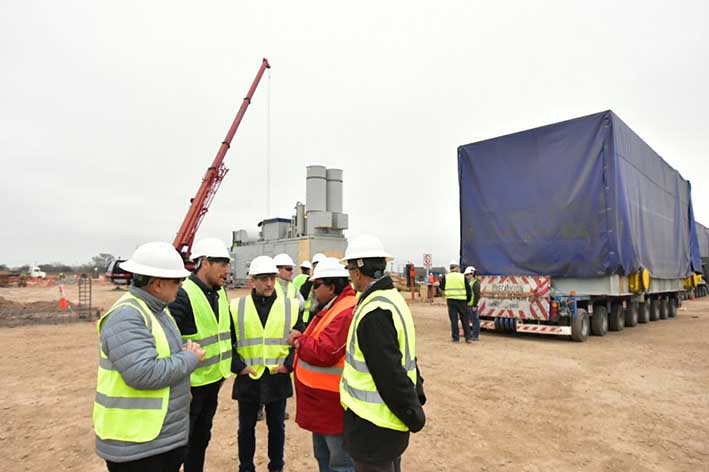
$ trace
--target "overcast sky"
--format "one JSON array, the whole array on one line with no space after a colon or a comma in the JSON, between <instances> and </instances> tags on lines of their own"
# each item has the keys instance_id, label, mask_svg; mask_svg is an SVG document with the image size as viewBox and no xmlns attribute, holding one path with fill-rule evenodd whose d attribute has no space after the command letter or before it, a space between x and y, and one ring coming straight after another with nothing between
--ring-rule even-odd
<instances>
[{"instance_id":1,"label":"overcast sky","mask_svg":"<svg viewBox=\"0 0 709 472\"><path fill-rule=\"evenodd\" d=\"M305 201L305 166L317 164L344 169L344 210L350 215L348 237L366 232L378 235L400 263L412 258L419 265L424 252L432 252L434 265L442 265L459 253L457 146L611 108L692 184L696 220L709 224L709 60L709 8L706 1L518 1L236 2L6 0L0 3L0 189L0 263L11 265L55 262L82 263L101 251L127 257L140 242L173 239L207 166L212 160L264 56L272 63L270 82L264 77L225 161L230 169L197 236L217 236L230 243L232 229L254 229L263 217L290 217L295 201ZM272 185L271 214L266 215L267 98L270 93Z\"/></svg>"}]
</instances>

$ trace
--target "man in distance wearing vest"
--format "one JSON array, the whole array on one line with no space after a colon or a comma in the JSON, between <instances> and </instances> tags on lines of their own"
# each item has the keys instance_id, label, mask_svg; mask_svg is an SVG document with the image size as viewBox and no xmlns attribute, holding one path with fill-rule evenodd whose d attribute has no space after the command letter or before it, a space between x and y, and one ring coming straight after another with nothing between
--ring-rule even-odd
<instances>
[{"instance_id":1,"label":"man in distance wearing vest","mask_svg":"<svg viewBox=\"0 0 709 472\"><path fill-rule=\"evenodd\" d=\"M307 325L312 317L318 311L317 301L313 290L312 289L313 282L310 280L306 280L299 290L305 301L304 307L304 311L302 316L302 320L305 325ZM320 261L322 261L326 256L322 253L316 253L312 259L312 269L314 271Z\"/></svg>"},{"instance_id":2,"label":"man in distance wearing vest","mask_svg":"<svg viewBox=\"0 0 709 472\"><path fill-rule=\"evenodd\" d=\"M293 280L293 282L297 290L300 291L300 289L303 285L310 277L311 270L313 265L307 259L300 264L301 274L297 275Z\"/></svg>"},{"instance_id":3,"label":"man in distance wearing vest","mask_svg":"<svg viewBox=\"0 0 709 472\"><path fill-rule=\"evenodd\" d=\"M297 407L296 412L296 421L300 427L312 432L314 454L321 472L350 472L354 470L352 460L343 448L343 411L340 403L339 386L345 359L345 347L354 306L357 299L348 279L348 271L337 258L327 257L319 263L312 277L314 292L321 310L314 316L304 333L300 337L291 337L291 343L297 349L294 370Z\"/></svg>"},{"instance_id":4,"label":"man in distance wearing vest","mask_svg":"<svg viewBox=\"0 0 709 472\"><path fill-rule=\"evenodd\" d=\"M182 464L189 433L190 375L206 355L198 343L190 341L183 344L177 327L166 305L175 299L182 280L190 273L185 270L181 256L169 243L151 242L139 246L129 260L120 264L120 268L133 273L133 282L128 291L99 319L98 326L100 352L96 395L93 413L97 454L106 461L110 472L147 472L158 471L177 472Z\"/></svg>"},{"instance_id":5,"label":"man in distance wearing vest","mask_svg":"<svg viewBox=\"0 0 709 472\"><path fill-rule=\"evenodd\" d=\"M183 341L198 342L206 352L204 362L191 374L190 435L184 466L184 472L201 472L204 468L205 455L211 436L212 421L217 409L219 391L224 379L231 376L231 362L235 338L226 291L223 288L230 269L229 265L231 258L224 243L217 238L207 238L197 241L193 246L191 256L196 265L194 271L179 290L176 300L170 304L170 310L181 333Z\"/></svg>"},{"instance_id":6,"label":"man in distance wearing vest","mask_svg":"<svg viewBox=\"0 0 709 472\"><path fill-rule=\"evenodd\" d=\"M297 289L293 281L292 281L295 264L292 259L288 254L282 253L273 257L278 271L277 276L277 282L276 289L281 291L287 297L296 299L298 302L300 312L304 309L305 302L304 298Z\"/></svg>"},{"instance_id":7,"label":"man in distance wearing vest","mask_svg":"<svg viewBox=\"0 0 709 472\"><path fill-rule=\"evenodd\" d=\"M288 342L292 330L302 331L302 324L299 319L297 301L291 298L280 296L275 289L277 268L272 258L265 256L258 256L250 263L249 272L254 288L249 295L232 300L230 307L236 335L236 350L231 370L238 375L233 385L232 398L238 401L239 416L238 437L239 472L255 471L254 459L255 449L255 430L259 405L264 403L268 430L268 441L269 471L281 471L284 465L285 426L284 418L287 398L294 395L290 377L294 353Z\"/></svg>"},{"instance_id":8,"label":"man in distance wearing vest","mask_svg":"<svg viewBox=\"0 0 709 472\"><path fill-rule=\"evenodd\" d=\"M476 268L472 266L467 266L464 273L468 284L471 288L472 292L472 296L468 303L471 313L472 341L479 341L480 327L480 320L478 310L478 306L480 298L480 282L478 277Z\"/></svg>"},{"instance_id":9,"label":"man in distance wearing vest","mask_svg":"<svg viewBox=\"0 0 709 472\"><path fill-rule=\"evenodd\" d=\"M355 472L401 471L401 456L408 446L410 432L420 431L425 424L423 382L417 367L416 356L415 328L410 310L389 276L383 275L387 262L393 259L384 249L378 238L366 234L350 241L344 259L356 290L363 292L354 313L347 340L345 360L340 387L341 402L344 408L344 448L354 460Z\"/></svg>"},{"instance_id":10,"label":"man in distance wearing vest","mask_svg":"<svg viewBox=\"0 0 709 472\"><path fill-rule=\"evenodd\" d=\"M471 287L467 282L465 277L460 271L460 267L456 261L452 260L449 265L450 273L443 277L440 286L445 295L451 326L452 342L459 342L460 338L460 331L458 325L459 318L463 328L466 343L472 342L472 338L470 324L470 309L467 304L471 300L472 292Z\"/></svg>"}]
</instances>

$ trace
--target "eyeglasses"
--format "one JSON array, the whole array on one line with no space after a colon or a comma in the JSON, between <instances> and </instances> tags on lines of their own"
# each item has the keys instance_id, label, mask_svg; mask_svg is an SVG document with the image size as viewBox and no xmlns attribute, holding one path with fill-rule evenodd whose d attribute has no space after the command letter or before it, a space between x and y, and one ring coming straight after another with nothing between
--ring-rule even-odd
<instances>
[{"instance_id":1,"label":"eyeglasses","mask_svg":"<svg viewBox=\"0 0 709 472\"><path fill-rule=\"evenodd\" d=\"M347 266L346 269L351 272L352 271L357 270L357 267L355 266Z\"/></svg>"},{"instance_id":2,"label":"eyeglasses","mask_svg":"<svg viewBox=\"0 0 709 472\"><path fill-rule=\"evenodd\" d=\"M287 266L289 267L281 267L285 270L289 272L292 272L293 271L293 267Z\"/></svg>"},{"instance_id":3,"label":"eyeglasses","mask_svg":"<svg viewBox=\"0 0 709 472\"><path fill-rule=\"evenodd\" d=\"M312 286L314 290L318 289L320 286L324 285L324 282L322 281L315 281Z\"/></svg>"}]
</instances>

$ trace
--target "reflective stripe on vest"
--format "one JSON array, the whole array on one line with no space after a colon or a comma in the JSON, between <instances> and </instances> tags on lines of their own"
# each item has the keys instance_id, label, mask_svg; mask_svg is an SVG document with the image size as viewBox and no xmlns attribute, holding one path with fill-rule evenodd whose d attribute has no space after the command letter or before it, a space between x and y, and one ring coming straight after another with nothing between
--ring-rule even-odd
<instances>
[{"instance_id":1,"label":"reflective stripe on vest","mask_svg":"<svg viewBox=\"0 0 709 472\"><path fill-rule=\"evenodd\" d=\"M99 341L99 360L96 395L93 412L93 421L96 435L103 440L115 440L129 442L147 442L156 438L161 431L168 407L170 391L170 387L153 390L141 390L130 387L124 381L119 371L115 369L103 350ZM102 316L98 323L99 339L103 322L112 312L121 307L129 306L137 310L143 318L147 329L151 331L159 359L170 357L170 349L166 335L159 321L143 301L127 292ZM172 320L169 310L165 309L167 316Z\"/></svg>"},{"instance_id":2,"label":"reflective stripe on vest","mask_svg":"<svg viewBox=\"0 0 709 472\"><path fill-rule=\"evenodd\" d=\"M475 295L473 289L475 283L479 281L479 277L473 277L469 282L469 283L471 290L471 298L467 305L472 307L474 303L475 299Z\"/></svg>"},{"instance_id":3,"label":"reflective stripe on vest","mask_svg":"<svg viewBox=\"0 0 709 472\"><path fill-rule=\"evenodd\" d=\"M340 385L341 402L344 408L350 408L359 416L381 427L401 431L407 431L408 427L392 412L384 402L378 392L357 339L357 328L362 319L369 313L378 308L390 311L397 334L397 338L402 356L402 365L412 383L414 389L417 379L416 372L415 331L413 319L406 303L396 289L374 291L358 304L349 330L344 368Z\"/></svg>"},{"instance_id":4,"label":"reflective stripe on vest","mask_svg":"<svg viewBox=\"0 0 709 472\"><path fill-rule=\"evenodd\" d=\"M251 378L255 380L260 378L266 368L274 368L284 363L289 353L290 347L287 342L290 330L295 326L298 316L298 306L293 299L277 296L269 312L265 328L262 324L251 295L231 301L231 309L237 340L236 345L238 353L247 365L255 370L255 374L250 374Z\"/></svg>"},{"instance_id":5,"label":"reflective stripe on vest","mask_svg":"<svg viewBox=\"0 0 709 472\"><path fill-rule=\"evenodd\" d=\"M344 365L345 354L333 365L328 367L316 366L310 364L303 360L296 354L294 365L294 371L297 378L305 385L312 388L335 392L339 392L339 385ZM357 301L356 297L351 295L343 297L339 300L325 312L315 326L309 325L305 331L303 336L310 336L315 339L319 339L320 334L332 321L338 315L344 311L353 307Z\"/></svg>"},{"instance_id":6,"label":"reflective stripe on vest","mask_svg":"<svg viewBox=\"0 0 709 472\"><path fill-rule=\"evenodd\" d=\"M445 276L445 295L446 299L457 300L466 300L466 290L465 285L467 281L462 273L452 272Z\"/></svg>"},{"instance_id":7,"label":"reflective stripe on vest","mask_svg":"<svg viewBox=\"0 0 709 472\"><path fill-rule=\"evenodd\" d=\"M218 291L218 307L219 319L218 323L213 310L203 291L194 281L187 279L182 286L188 296L194 316L197 333L189 335L182 335L183 341L191 340L198 343L205 351L204 361L191 373L191 386L201 386L213 383L229 377L231 373L232 344L231 340L229 307L226 292L222 287Z\"/></svg>"}]
</instances>

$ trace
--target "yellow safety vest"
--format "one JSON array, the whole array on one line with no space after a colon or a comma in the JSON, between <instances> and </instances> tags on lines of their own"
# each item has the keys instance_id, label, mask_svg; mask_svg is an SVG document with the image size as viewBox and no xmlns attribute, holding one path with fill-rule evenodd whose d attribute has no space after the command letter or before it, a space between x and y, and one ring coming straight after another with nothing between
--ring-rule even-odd
<instances>
[{"instance_id":1,"label":"yellow safety vest","mask_svg":"<svg viewBox=\"0 0 709 472\"><path fill-rule=\"evenodd\" d=\"M471 298L469 302L468 301L468 306L473 306L474 301L475 297L473 289L475 283L479 281L479 277L473 277L469 282L469 283L471 290Z\"/></svg>"},{"instance_id":2,"label":"yellow safety vest","mask_svg":"<svg viewBox=\"0 0 709 472\"><path fill-rule=\"evenodd\" d=\"M289 353L290 347L287 342L289 332L295 326L298 316L298 305L293 299L277 295L269 313L265 328L262 324L251 295L236 299L231 302L231 310L237 341L237 352L248 366L255 370L255 374L250 374L251 378L255 380L260 378L266 368L270 369L284 363Z\"/></svg>"},{"instance_id":3,"label":"yellow safety vest","mask_svg":"<svg viewBox=\"0 0 709 472\"><path fill-rule=\"evenodd\" d=\"M147 442L156 438L161 431L168 407L170 391L170 386L154 390L141 390L128 386L124 381L119 371L115 369L99 342L100 353L98 370L96 395L93 412L93 421L96 435L103 440L116 440L130 442ZM152 333L159 359L170 357L171 353L166 335L159 321L143 301L127 292L101 317L98 323L99 338L103 322L114 310L124 306L130 306L136 309L144 318L146 326ZM166 314L174 322L166 307Z\"/></svg>"},{"instance_id":4,"label":"yellow safety vest","mask_svg":"<svg viewBox=\"0 0 709 472\"><path fill-rule=\"evenodd\" d=\"M191 340L198 343L205 351L204 361L191 373L191 386L201 386L210 384L231 376L231 364L232 350L229 307L226 292L222 287L218 291L218 305L219 319L218 323L212 308L203 291L194 281L187 279L182 286L188 296L194 316L197 333L189 335L182 335L183 341Z\"/></svg>"},{"instance_id":5,"label":"yellow safety vest","mask_svg":"<svg viewBox=\"0 0 709 472\"><path fill-rule=\"evenodd\" d=\"M306 298L304 306L304 311L302 316L303 322L307 324L310 318L311 314L311 310L310 310L314 303L317 303L316 297L313 289L311 284L311 286L308 297Z\"/></svg>"},{"instance_id":6,"label":"yellow safety vest","mask_svg":"<svg viewBox=\"0 0 709 472\"><path fill-rule=\"evenodd\" d=\"M399 348L402 355L402 365L412 383L414 389L417 381L416 367L415 328L411 313L405 301L396 289L373 291L357 305L348 334L344 368L340 385L341 403L345 409L350 409L360 417L369 421L380 427L400 431L408 431L408 427L391 411L380 396L367 366L365 357L360 349L357 334L358 325L366 315L378 308L390 311L397 333Z\"/></svg>"},{"instance_id":7,"label":"yellow safety vest","mask_svg":"<svg viewBox=\"0 0 709 472\"><path fill-rule=\"evenodd\" d=\"M446 299L455 300L466 300L466 290L465 285L467 281L462 273L456 272L451 272L445 276L445 295Z\"/></svg>"},{"instance_id":8,"label":"yellow safety vest","mask_svg":"<svg viewBox=\"0 0 709 472\"><path fill-rule=\"evenodd\" d=\"M282 297L284 296L293 299L297 299L296 289L294 284L292 281L288 281L281 279L277 277L276 280L275 289L278 293L278 296Z\"/></svg>"},{"instance_id":9,"label":"yellow safety vest","mask_svg":"<svg viewBox=\"0 0 709 472\"><path fill-rule=\"evenodd\" d=\"M293 282L296 289L296 290L300 290L300 289L304 283L308 280L310 276L306 274L301 273L294 278Z\"/></svg>"}]
</instances>

